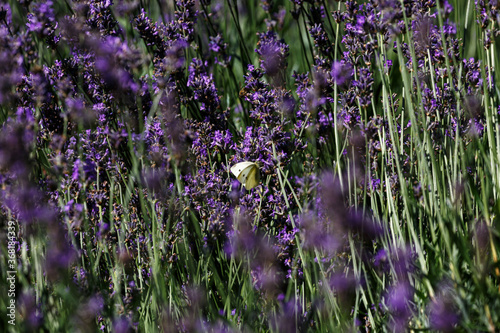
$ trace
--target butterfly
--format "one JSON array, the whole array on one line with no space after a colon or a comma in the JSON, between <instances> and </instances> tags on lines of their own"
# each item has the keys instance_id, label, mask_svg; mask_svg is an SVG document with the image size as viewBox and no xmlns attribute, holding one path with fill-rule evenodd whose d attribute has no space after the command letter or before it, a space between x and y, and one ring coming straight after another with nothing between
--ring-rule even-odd
<instances>
[{"instance_id":1,"label":"butterfly","mask_svg":"<svg viewBox=\"0 0 500 333\"><path fill-rule=\"evenodd\" d=\"M245 187L248 191L258 185L260 180L260 172L259 167L257 163L245 161L238 163L231 167L231 171L236 177Z\"/></svg>"}]
</instances>

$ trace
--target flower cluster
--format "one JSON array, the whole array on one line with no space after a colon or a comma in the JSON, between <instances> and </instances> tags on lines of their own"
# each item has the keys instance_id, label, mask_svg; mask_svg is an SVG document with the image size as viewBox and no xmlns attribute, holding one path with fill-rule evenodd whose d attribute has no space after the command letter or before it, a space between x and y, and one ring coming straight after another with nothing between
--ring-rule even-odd
<instances>
[{"instance_id":1,"label":"flower cluster","mask_svg":"<svg viewBox=\"0 0 500 333\"><path fill-rule=\"evenodd\" d=\"M153 327L183 332L219 330L334 331L395 331L432 329L446 332L474 328L494 331L500 324L498 294L498 237L495 224L498 213L498 125L500 111L493 46L499 31L497 1L475 1L475 29L464 29L452 21L454 9L447 0L287 1L261 1L261 6L248 7L245 1L147 1L84 1L34 0L0 2L0 221L17 221L15 256L19 274L21 330L147 330ZM230 167L245 160L258 169L258 185L246 189L245 173L235 179ZM479 35L484 49L479 54L466 38L471 31Z\"/></svg>"}]
</instances>

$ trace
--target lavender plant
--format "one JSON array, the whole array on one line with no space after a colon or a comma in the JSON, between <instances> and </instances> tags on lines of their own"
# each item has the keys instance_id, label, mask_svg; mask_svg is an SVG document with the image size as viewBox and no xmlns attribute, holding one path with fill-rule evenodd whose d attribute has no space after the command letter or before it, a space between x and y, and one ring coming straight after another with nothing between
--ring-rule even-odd
<instances>
[{"instance_id":1,"label":"lavender plant","mask_svg":"<svg viewBox=\"0 0 500 333\"><path fill-rule=\"evenodd\" d=\"M236 0L116 1L0 0L0 278L1 327L4 331L233 332L406 332L497 332L500 326L499 203L500 181L500 95L497 88L496 39L499 33L497 1L447 0L240 1ZM230 174L231 166L244 160L259 164L260 184L249 191Z\"/></svg>"}]
</instances>

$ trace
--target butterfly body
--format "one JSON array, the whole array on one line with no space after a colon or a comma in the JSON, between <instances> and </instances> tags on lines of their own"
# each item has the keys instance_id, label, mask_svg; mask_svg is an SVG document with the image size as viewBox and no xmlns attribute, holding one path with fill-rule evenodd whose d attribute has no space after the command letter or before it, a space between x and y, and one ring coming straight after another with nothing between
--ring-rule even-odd
<instances>
[{"instance_id":1,"label":"butterfly body","mask_svg":"<svg viewBox=\"0 0 500 333\"><path fill-rule=\"evenodd\" d=\"M260 180L260 172L258 164L251 162L246 161L238 163L231 167L231 171L236 177L245 187L248 191L258 185Z\"/></svg>"}]
</instances>

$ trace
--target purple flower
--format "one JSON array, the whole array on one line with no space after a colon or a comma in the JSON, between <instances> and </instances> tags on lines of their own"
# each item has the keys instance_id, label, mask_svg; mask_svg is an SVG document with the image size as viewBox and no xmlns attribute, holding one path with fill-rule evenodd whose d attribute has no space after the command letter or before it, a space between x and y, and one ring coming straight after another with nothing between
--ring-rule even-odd
<instances>
[{"instance_id":1,"label":"purple flower","mask_svg":"<svg viewBox=\"0 0 500 333\"><path fill-rule=\"evenodd\" d=\"M362 213L346 207L344 193L340 185L340 181L329 172L325 172L321 178L320 187L321 202L320 207L331 224L331 228L335 233L339 239L343 239L348 231L353 233L362 239L367 240L374 240L382 234L382 228L378 223Z\"/></svg>"},{"instance_id":2,"label":"purple flower","mask_svg":"<svg viewBox=\"0 0 500 333\"><path fill-rule=\"evenodd\" d=\"M198 12L195 8L195 0L177 0L176 5L178 9L175 13L175 21L170 23L170 25L167 30L167 31L172 33L177 30L177 32L172 40L179 38L187 40L189 42L194 40L194 25L197 20Z\"/></svg>"},{"instance_id":3,"label":"purple flower","mask_svg":"<svg viewBox=\"0 0 500 333\"><path fill-rule=\"evenodd\" d=\"M200 105L200 111L206 120L210 119L215 124L219 125L220 121L216 121L222 114L219 113L220 105L220 101L217 90L215 86L212 74L207 74L207 63L195 58L190 65L189 70L189 77L187 82L187 86L192 88L194 93L194 98Z\"/></svg>"},{"instance_id":4,"label":"purple flower","mask_svg":"<svg viewBox=\"0 0 500 333\"><path fill-rule=\"evenodd\" d=\"M453 299L457 297L455 288L453 286L450 282L441 282L438 289L438 293L434 299L431 302L428 307L429 320L431 328L437 331L444 332L455 332L460 321L460 315Z\"/></svg>"},{"instance_id":5,"label":"purple flower","mask_svg":"<svg viewBox=\"0 0 500 333\"><path fill-rule=\"evenodd\" d=\"M210 37L209 48L212 52L218 53L225 49L227 46L227 44L223 43L222 37L219 33L217 36L213 37L212 36Z\"/></svg>"},{"instance_id":6,"label":"purple flower","mask_svg":"<svg viewBox=\"0 0 500 333\"><path fill-rule=\"evenodd\" d=\"M373 75L368 69L362 68L358 70L358 79L353 81L353 86L354 86L359 100L362 107L367 107L371 104L372 94L373 96L372 86L374 82Z\"/></svg>"},{"instance_id":7,"label":"purple flower","mask_svg":"<svg viewBox=\"0 0 500 333\"><path fill-rule=\"evenodd\" d=\"M439 298L431 303L429 310L429 318L431 326L434 330L445 332L455 332L460 319L460 317L456 310L452 309L447 301L441 298Z\"/></svg>"},{"instance_id":8,"label":"purple flower","mask_svg":"<svg viewBox=\"0 0 500 333\"><path fill-rule=\"evenodd\" d=\"M32 32L38 35L43 38L53 47L58 43L60 37L55 35L55 32L58 27L58 24L56 20L54 11L52 7L54 3L50 0L44 0L34 3L33 7L32 12L28 14L27 19L28 20L27 24L28 32Z\"/></svg>"},{"instance_id":9,"label":"purple flower","mask_svg":"<svg viewBox=\"0 0 500 333\"><path fill-rule=\"evenodd\" d=\"M389 266L389 257L386 250L384 249L380 249L376 254L373 259L373 265L377 268L381 268L384 272L388 272Z\"/></svg>"},{"instance_id":10,"label":"purple flower","mask_svg":"<svg viewBox=\"0 0 500 333\"><path fill-rule=\"evenodd\" d=\"M2 22L0 22L0 76L3 78L0 81L0 104L5 105L7 102L14 101L17 94L15 92L15 88L21 81L25 71L23 65L24 62L21 50L22 46L9 32L8 25L4 26ZM3 9L6 15L11 12L10 7L7 6L6 10ZM5 17L3 21L7 21Z\"/></svg>"},{"instance_id":11,"label":"purple flower","mask_svg":"<svg viewBox=\"0 0 500 333\"><path fill-rule=\"evenodd\" d=\"M371 184L370 186L372 190L378 190L379 186L380 186L381 180L379 179L373 179L371 180Z\"/></svg>"},{"instance_id":12,"label":"purple flower","mask_svg":"<svg viewBox=\"0 0 500 333\"><path fill-rule=\"evenodd\" d=\"M498 21L497 19L499 14L498 9L498 2L495 0L491 1L477 0L475 2L477 17L477 22L485 32L486 37L483 41L484 47L485 49L489 49L493 43L492 35L497 35L499 30L498 25Z\"/></svg>"},{"instance_id":13,"label":"purple flower","mask_svg":"<svg viewBox=\"0 0 500 333\"><path fill-rule=\"evenodd\" d=\"M132 66L138 68L142 61L141 55L137 52L129 48L127 44L122 42L119 38L110 36L101 41L93 40L89 42L90 46L96 51L95 63L95 67L106 85L107 88L122 93L135 95L139 89L138 85L134 80L127 67Z\"/></svg>"},{"instance_id":14,"label":"purple flower","mask_svg":"<svg viewBox=\"0 0 500 333\"><path fill-rule=\"evenodd\" d=\"M271 326L274 331L281 332L302 332L307 330L306 312L302 309L298 300L293 300L280 302L280 307L278 312L272 316L271 322Z\"/></svg>"},{"instance_id":15,"label":"purple flower","mask_svg":"<svg viewBox=\"0 0 500 333\"><path fill-rule=\"evenodd\" d=\"M332 57L333 46L329 39L328 35L325 30L322 23L315 23L309 30L309 32L314 41L314 43L318 48L323 56L328 58Z\"/></svg>"},{"instance_id":16,"label":"purple flower","mask_svg":"<svg viewBox=\"0 0 500 333\"><path fill-rule=\"evenodd\" d=\"M325 220L320 217L314 216L312 212L307 212L299 216L298 223L302 240L302 246L306 249L321 249L331 254L337 250L341 244L338 238L341 235L336 235L335 231L329 225Z\"/></svg>"},{"instance_id":17,"label":"purple flower","mask_svg":"<svg viewBox=\"0 0 500 333\"><path fill-rule=\"evenodd\" d=\"M356 295L356 290L362 286L362 281L361 281L353 275L352 270L349 270L347 274L343 272L338 272L334 273L330 279L329 284L332 289L338 296L342 306L342 310L346 312L350 310L355 301Z\"/></svg>"},{"instance_id":18,"label":"purple flower","mask_svg":"<svg viewBox=\"0 0 500 333\"><path fill-rule=\"evenodd\" d=\"M167 47L168 47L164 38L164 34L163 27L158 25L158 23L153 23L146 12L142 7L140 13L134 20L137 29L147 45L154 48L155 52L160 59L164 57Z\"/></svg>"},{"instance_id":19,"label":"purple flower","mask_svg":"<svg viewBox=\"0 0 500 333\"><path fill-rule=\"evenodd\" d=\"M102 312L105 305L102 295L95 295L85 299L81 299L75 312L71 319L73 327L79 327L80 329L90 331L88 330L97 331L96 323Z\"/></svg>"},{"instance_id":20,"label":"purple flower","mask_svg":"<svg viewBox=\"0 0 500 333\"><path fill-rule=\"evenodd\" d=\"M280 86L285 82L284 75L287 64L287 60L289 47L283 42L278 40L276 34L270 30L265 33L258 33L259 39L258 47L255 51L261 58L261 67L267 75L272 78L276 85Z\"/></svg>"},{"instance_id":21,"label":"purple flower","mask_svg":"<svg viewBox=\"0 0 500 333\"><path fill-rule=\"evenodd\" d=\"M37 304L36 297L34 291L30 289L25 289L18 299L19 313L22 318L24 323L27 330L35 331L40 330L44 322L43 311L41 311L42 304Z\"/></svg>"},{"instance_id":22,"label":"purple flower","mask_svg":"<svg viewBox=\"0 0 500 333\"><path fill-rule=\"evenodd\" d=\"M351 79L353 75L353 71L352 66L344 61L334 61L331 68L331 73L330 73L333 80L337 85L342 86L345 84L348 85L348 84Z\"/></svg>"},{"instance_id":23,"label":"purple flower","mask_svg":"<svg viewBox=\"0 0 500 333\"><path fill-rule=\"evenodd\" d=\"M218 131L216 130L211 144L211 148L218 147L221 151L222 153L225 152L229 151L230 149L234 149L234 145L231 132L228 130L224 131L226 132Z\"/></svg>"},{"instance_id":24,"label":"purple flower","mask_svg":"<svg viewBox=\"0 0 500 333\"><path fill-rule=\"evenodd\" d=\"M131 327L131 326L128 319L125 317L124 317L116 319L113 323L113 331L119 333L130 333L134 331L133 327Z\"/></svg>"},{"instance_id":25,"label":"purple flower","mask_svg":"<svg viewBox=\"0 0 500 333\"><path fill-rule=\"evenodd\" d=\"M7 169L15 175L17 175L19 180L22 181L26 180L30 171L30 166L31 162L30 155L31 147L34 143L34 134L31 125L19 122L9 121L3 124L0 134L0 167Z\"/></svg>"},{"instance_id":26,"label":"purple flower","mask_svg":"<svg viewBox=\"0 0 500 333\"><path fill-rule=\"evenodd\" d=\"M109 0L101 1L91 0L88 7L87 18L86 22L89 27L98 31L104 36L108 35L115 36L119 35L122 31L112 12L111 7L113 5L113 1Z\"/></svg>"},{"instance_id":27,"label":"purple flower","mask_svg":"<svg viewBox=\"0 0 500 333\"><path fill-rule=\"evenodd\" d=\"M219 34L218 34L214 37L210 36L209 47L210 51L214 52L216 54L215 59L215 63L216 63L222 66L227 66L230 60L231 60L231 56L227 55L226 50L228 45L224 42L221 35Z\"/></svg>"},{"instance_id":28,"label":"purple flower","mask_svg":"<svg viewBox=\"0 0 500 333\"><path fill-rule=\"evenodd\" d=\"M8 207L17 215L21 222L28 224L32 224L36 222L43 224L48 224L53 222L56 218L55 212L44 204L46 200L44 196L37 188L30 186L19 186L16 188L11 188L9 192L2 193L3 199Z\"/></svg>"},{"instance_id":29,"label":"purple flower","mask_svg":"<svg viewBox=\"0 0 500 333\"><path fill-rule=\"evenodd\" d=\"M410 302L413 300L414 291L412 287L408 282L404 281L398 283L390 288L387 295L385 299L385 304L389 309L392 316L391 320L389 322L389 326L391 330L396 332L400 332L405 330L408 324L411 314Z\"/></svg>"}]
</instances>

